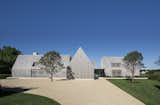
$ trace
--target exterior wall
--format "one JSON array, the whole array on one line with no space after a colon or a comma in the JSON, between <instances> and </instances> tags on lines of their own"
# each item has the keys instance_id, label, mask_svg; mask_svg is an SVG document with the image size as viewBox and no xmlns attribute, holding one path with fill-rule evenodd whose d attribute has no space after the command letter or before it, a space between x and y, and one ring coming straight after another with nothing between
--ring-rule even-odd
<instances>
[{"instance_id":1,"label":"exterior wall","mask_svg":"<svg viewBox=\"0 0 160 105\"><path fill-rule=\"evenodd\" d=\"M77 78L94 78L94 64L88 57L82 49L83 48L79 48L75 54L72 60L71 61L71 57L68 55L61 55L62 59L62 63L63 63L65 68L54 74L54 77L66 77L67 69L68 66L70 66L71 70L74 74L74 77ZM15 77L48 77L51 75L44 70L41 70L40 67L42 65L34 65L35 62L38 62L43 55L19 55L16 60L15 63L12 68L12 76ZM121 70L121 76L127 76L131 75L130 71L125 68L123 60L123 57L103 57L101 60L101 68L104 69L106 76L113 76L112 74L112 70ZM141 68L137 67L135 73L136 76L140 75L140 69ZM114 67L113 68L112 63L118 63L122 64L118 67Z\"/></svg>"},{"instance_id":2,"label":"exterior wall","mask_svg":"<svg viewBox=\"0 0 160 105\"><path fill-rule=\"evenodd\" d=\"M50 73L47 72L47 71L39 69L35 69L33 70L32 68L31 73L31 77L50 77ZM53 77L61 77L65 78L66 76L66 69L63 69L58 72L54 74L53 73Z\"/></svg>"},{"instance_id":3,"label":"exterior wall","mask_svg":"<svg viewBox=\"0 0 160 105\"><path fill-rule=\"evenodd\" d=\"M33 69L35 70L31 70L31 77L49 77L50 76L49 73L48 74L45 70L37 69Z\"/></svg>"},{"instance_id":4,"label":"exterior wall","mask_svg":"<svg viewBox=\"0 0 160 105\"><path fill-rule=\"evenodd\" d=\"M80 78L84 79L82 78L86 79L84 78L89 78L93 79L94 77L94 66L93 64L88 57L81 48L79 48L71 61L70 65L71 69L74 74L75 79L76 78Z\"/></svg>"},{"instance_id":5,"label":"exterior wall","mask_svg":"<svg viewBox=\"0 0 160 105\"><path fill-rule=\"evenodd\" d=\"M43 55L19 55L16 60L15 63L12 68L12 77L48 77L51 75L44 70L41 70L40 67L42 65L37 65L33 66L34 63L39 61L40 59ZM60 72L57 72L55 75L54 73L54 77L66 77L66 68L69 64L70 60L70 56L68 55L61 55L62 59L62 63L64 63L64 65L65 69L60 70Z\"/></svg>"},{"instance_id":6,"label":"exterior wall","mask_svg":"<svg viewBox=\"0 0 160 105\"><path fill-rule=\"evenodd\" d=\"M114 76L112 74L112 70L121 70L121 76L130 76L131 74L131 72L125 68L124 62L123 61L123 57L103 57L101 60L101 68L104 68L106 75L107 76ZM140 70L138 66L135 71L135 75L138 75L136 76L140 75ZM112 67L112 63L120 63L121 64L120 67Z\"/></svg>"},{"instance_id":7,"label":"exterior wall","mask_svg":"<svg viewBox=\"0 0 160 105\"><path fill-rule=\"evenodd\" d=\"M30 77L31 75L31 69L33 62L33 57L30 55L19 55L16 60L15 63L12 68L12 76L15 77Z\"/></svg>"}]
</instances>

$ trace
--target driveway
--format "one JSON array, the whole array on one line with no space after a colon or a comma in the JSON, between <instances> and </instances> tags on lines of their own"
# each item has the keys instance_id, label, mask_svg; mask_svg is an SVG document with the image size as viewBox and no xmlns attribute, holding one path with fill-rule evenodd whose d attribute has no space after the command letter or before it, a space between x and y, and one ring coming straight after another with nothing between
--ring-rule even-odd
<instances>
[{"instance_id":1,"label":"driveway","mask_svg":"<svg viewBox=\"0 0 160 105\"><path fill-rule=\"evenodd\" d=\"M25 92L28 93L37 94L51 98L59 102L63 105L144 105L143 103L130 95L117 87L108 81L104 79L94 80L57 80L52 82L48 79L10 79L6 80L0 80L0 84L2 84L2 86L16 87L31 88L33 88L30 90Z\"/></svg>"}]
</instances>

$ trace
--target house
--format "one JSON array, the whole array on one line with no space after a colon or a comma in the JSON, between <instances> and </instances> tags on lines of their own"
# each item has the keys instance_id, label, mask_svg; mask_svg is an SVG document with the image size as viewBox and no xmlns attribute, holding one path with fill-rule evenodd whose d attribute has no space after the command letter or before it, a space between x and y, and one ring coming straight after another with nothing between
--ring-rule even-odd
<instances>
[{"instance_id":1,"label":"house","mask_svg":"<svg viewBox=\"0 0 160 105\"><path fill-rule=\"evenodd\" d=\"M66 78L67 74L67 69L69 66L74 74L74 78L94 78L94 66L93 64L85 53L82 48L79 48L71 60L71 55L61 55L62 61L63 65L64 63L64 68L52 76L57 77L59 77ZM38 62L43 55L38 55L38 53L34 53L31 55L18 55L18 56L12 68L12 77L48 77L51 75L45 71L46 70L41 69L42 64L41 66Z\"/></svg>"},{"instance_id":2,"label":"house","mask_svg":"<svg viewBox=\"0 0 160 105\"><path fill-rule=\"evenodd\" d=\"M130 71L126 69L125 64L123 60L123 57L106 57L106 56L101 59L101 68L96 68L94 64L89 58L82 48L79 48L74 55L73 58L69 55L61 55L62 61L63 65L64 63L64 68L52 76L56 77L67 78L70 69L73 74L72 75L72 76L77 79L79 78L84 79L92 79L96 76L96 72L99 76L130 76L131 74L131 72ZM17 59L16 59L15 63L12 68L12 76L15 77L48 77L51 75L41 68L42 65L41 65L38 63L40 59L43 55L39 55L38 53L34 53L31 55L18 55ZM137 66L135 72L135 76L139 76L140 74L140 67Z\"/></svg>"},{"instance_id":3,"label":"house","mask_svg":"<svg viewBox=\"0 0 160 105\"><path fill-rule=\"evenodd\" d=\"M44 70L41 69L41 65L38 63L40 59L43 55L38 55L37 53L33 53L33 55L18 55L18 56L12 68L12 77L48 77L49 75L49 73L48 73ZM66 73L66 69L69 64L71 58L70 55L61 55L62 61L64 65L64 69L60 70L60 72L58 72L53 76L56 77L65 77Z\"/></svg>"},{"instance_id":4,"label":"house","mask_svg":"<svg viewBox=\"0 0 160 105\"><path fill-rule=\"evenodd\" d=\"M101 62L101 68L103 68L106 75L107 76L130 76L131 74L130 70L127 70L125 66L125 64L123 60L123 57L108 57L104 56L106 57L102 57ZM139 76L140 74L140 68L141 67L137 66L135 72L135 76Z\"/></svg>"}]
</instances>

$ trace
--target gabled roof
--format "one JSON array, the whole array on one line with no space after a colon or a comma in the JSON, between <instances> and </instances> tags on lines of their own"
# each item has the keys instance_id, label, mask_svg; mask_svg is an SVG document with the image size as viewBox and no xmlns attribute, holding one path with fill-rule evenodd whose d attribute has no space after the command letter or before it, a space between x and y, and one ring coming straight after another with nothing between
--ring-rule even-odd
<instances>
[{"instance_id":1,"label":"gabled roof","mask_svg":"<svg viewBox=\"0 0 160 105\"><path fill-rule=\"evenodd\" d=\"M18 56L12 68L13 69L31 69L34 62L38 62L43 55L18 55ZM70 55L61 55L62 59L62 61L64 64L64 66L68 66L70 61Z\"/></svg>"},{"instance_id":2,"label":"gabled roof","mask_svg":"<svg viewBox=\"0 0 160 105\"><path fill-rule=\"evenodd\" d=\"M18 56L12 68L13 69L31 69L31 68L33 64L33 62L39 61L39 59L43 56L41 55L34 56L32 55L18 55Z\"/></svg>"},{"instance_id":3,"label":"gabled roof","mask_svg":"<svg viewBox=\"0 0 160 105\"><path fill-rule=\"evenodd\" d=\"M77 62L81 63L84 62L82 63L86 62L91 63L93 66L93 63L89 58L82 48L80 47L76 52L72 59L70 63L72 66L72 63ZM82 62L82 60L83 60L83 61Z\"/></svg>"},{"instance_id":4,"label":"gabled roof","mask_svg":"<svg viewBox=\"0 0 160 105\"><path fill-rule=\"evenodd\" d=\"M82 57L86 58L87 61L91 62L89 58L82 48L81 47L79 48L78 49L73 57L71 61L72 63L74 60L78 60Z\"/></svg>"}]
</instances>

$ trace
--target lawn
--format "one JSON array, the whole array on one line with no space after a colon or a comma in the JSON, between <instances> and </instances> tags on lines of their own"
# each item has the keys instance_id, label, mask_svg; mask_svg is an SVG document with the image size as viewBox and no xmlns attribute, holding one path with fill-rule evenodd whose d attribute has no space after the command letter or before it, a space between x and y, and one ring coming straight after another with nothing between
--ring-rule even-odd
<instances>
[{"instance_id":1,"label":"lawn","mask_svg":"<svg viewBox=\"0 0 160 105\"><path fill-rule=\"evenodd\" d=\"M127 92L138 99L145 103L147 105L160 105L160 81L152 80L135 80L135 83L132 83L128 80L108 80L111 82L116 85L123 90Z\"/></svg>"},{"instance_id":2,"label":"lawn","mask_svg":"<svg viewBox=\"0 0 160 105\"><path fill-rule=\"evenodd\" d=\"M35 95L24 93L18 93L5 91L4 93L4 91L0 91L0 105L60 105L59 103L50 99L46 97Z\"/></svg>"}]
</instances>

